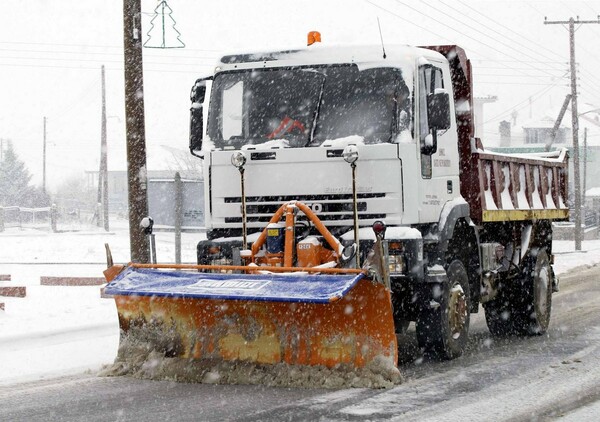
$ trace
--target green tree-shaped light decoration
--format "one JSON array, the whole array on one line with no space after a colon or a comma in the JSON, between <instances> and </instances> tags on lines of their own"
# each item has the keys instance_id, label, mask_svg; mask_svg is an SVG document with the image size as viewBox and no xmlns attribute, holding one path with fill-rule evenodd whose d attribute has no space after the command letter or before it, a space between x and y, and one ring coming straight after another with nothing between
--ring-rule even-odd
<instances>
[{"instance_id":1,"label":"green tree-shaped light decoration","mask_svg":"<svg viewBox=\"0 0 600 422\"><path fill-rule=\"evenodd\" d=\"M180 39L181 33L175 28L176 22L172 16L172 10L165 0L160 0L154 11L154 14L150 22L151 27L147 33L149 39L142 45L147 48L160 48L164 49L169 48L184 48L185 44ZM164 21L168 18L172 23L168 31ZM160 26L155 27L155 20L160 17ZM154 41L152 36L153 32L155 34Z\"/></svg>"}]
</instances>

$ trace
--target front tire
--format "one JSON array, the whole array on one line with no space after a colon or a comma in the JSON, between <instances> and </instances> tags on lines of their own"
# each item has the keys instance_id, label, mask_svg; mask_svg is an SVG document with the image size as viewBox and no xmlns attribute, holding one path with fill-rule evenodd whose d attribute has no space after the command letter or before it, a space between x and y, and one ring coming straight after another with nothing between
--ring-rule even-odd
<instances>
[{"instance_id":1,"label":"front tire","mask_svg":"<svg viewBox=\"0 0 600 422\"><path fill-rule=\"evenodd\" d=\"M448 286L435 285L417 320L416 327L417 338L419 345L425 352L438 358L447 360L456 358L462 355L467 344L470 320L470 295L468 278L466 270L461 261L454 259L447 268ZM439 294L435 294L435 290L439 290Z\"/></svg>"}]
</instances>

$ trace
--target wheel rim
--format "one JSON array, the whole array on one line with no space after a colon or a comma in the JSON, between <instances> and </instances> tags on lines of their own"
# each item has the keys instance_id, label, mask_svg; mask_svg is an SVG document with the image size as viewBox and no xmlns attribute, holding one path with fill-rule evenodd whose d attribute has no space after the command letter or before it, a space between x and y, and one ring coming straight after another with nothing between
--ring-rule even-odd
<instances>
[{"instance_id":1,"label":"wheel rim","mask_svg":"<svg viewBox=\"0 0 600 422\"><path fill-rule=\"evenodd\" d=\"M547 316L548 311L547 307L548 301L548 294L550 278L548 266L544 262L537 272L535 279L535 296L536 310L539 316L543 318Z\"/></svg>"},{"instance_id":2,"label":"wheel rim","mask_svg":"<svg viewBox=\"0 0 600 422\"><path fill-rule=\"evenodd\" d=\"M449 327L451 332L452 338L456 339L460 337L461 333L465 327L468 315L466 297L460 284L455 284L450 291L449 304Z\"/></svg>"}]
</instances>

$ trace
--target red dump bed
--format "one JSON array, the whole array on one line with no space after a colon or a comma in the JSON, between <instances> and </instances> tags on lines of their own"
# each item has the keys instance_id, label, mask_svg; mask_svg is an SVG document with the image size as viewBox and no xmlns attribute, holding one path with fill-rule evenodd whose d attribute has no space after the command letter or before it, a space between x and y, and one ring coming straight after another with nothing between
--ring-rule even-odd
<instances>
[{"instance_id":1,"label":"red dump bed","mask_svg":"<svg viewBox=\"0 0 600 422\"><path fill-rule=\"evenodd\" d=\"M465 110L457 114L459 149L461 171L460 175L461 193L470 206L471 216L475 223L540 219L568 219L568 189L568 154L565 150L536 154L503 154L486 151L479 139L474 137L472 85L471 65L463 49L454 45L425 47L439 52L449 60L455 103L462 105L456 109Z\"/></svg>"}]
</instances>

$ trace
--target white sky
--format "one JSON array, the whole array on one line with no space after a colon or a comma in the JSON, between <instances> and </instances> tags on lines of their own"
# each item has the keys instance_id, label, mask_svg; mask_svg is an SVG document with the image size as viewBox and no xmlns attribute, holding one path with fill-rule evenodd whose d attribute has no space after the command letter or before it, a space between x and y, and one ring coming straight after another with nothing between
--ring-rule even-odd
<instances>
[{"instance_id":1,"label":"white sky","mask_svg":"<svg viewBox=\"0 0 600 422\"><path fill-rule=\"evenodd\" d=\"M164 169L171 154L160 145L187 150L188 135L189 91L196 77L209 73L220 52L226 52L303 47L308 30L320 30L325 44L380 44L376 17L380 18L385 44L458 44L465 48L473 63L477 95L498 95L499 101L486 107L484 140L496 136L499 120L509 119L512 111L517 110L520 124L529 118L531 97L533 118L546 114L555 115L569 89L566 74L568 67L568 31L560 25L543 25L545 15L550 20L566 20L571 16L593 21L600 12L600 1L591 1L377 0L169 0L186 49L144 50L146 126L149 169ZM20 158L24 160L36 183L41 183L42 171L43 117L47 117L47 180L51 189L64 178L98 168L100 135L100 65L105 64L107 71L107 94L109 170L125 169L125 144L122 53L122 0L4 0L0 23L0 138L12 140ZM600 24L583 25L576 34L579 69L580 105L589 101L599 108L600 57L597 53ZM144 33L148 32L152 12L157 4L157 0L142 0Z\"/></svg>"}]
</instances>

